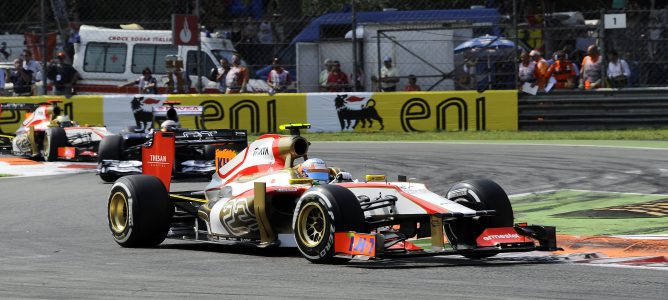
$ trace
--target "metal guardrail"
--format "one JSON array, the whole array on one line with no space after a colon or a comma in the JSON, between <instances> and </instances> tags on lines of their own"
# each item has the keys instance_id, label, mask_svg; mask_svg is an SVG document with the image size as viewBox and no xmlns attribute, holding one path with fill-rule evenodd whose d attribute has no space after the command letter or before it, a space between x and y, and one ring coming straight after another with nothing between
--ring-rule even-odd
<instances>
[{"instance_id":1,"label":"metal guardrail","mask_svg":"<svg viewBox=\"0 0 668 300\"><path fill-rule=\"evenodd\" d=\"M519 130L597 130L620 129L655 128L668 127L668 89L661 88L653 89L627 89L621 90L607 89L585 92L579 91L559 92L534 96L520 95L518 107Z\"/></svg>"}]
</instances>

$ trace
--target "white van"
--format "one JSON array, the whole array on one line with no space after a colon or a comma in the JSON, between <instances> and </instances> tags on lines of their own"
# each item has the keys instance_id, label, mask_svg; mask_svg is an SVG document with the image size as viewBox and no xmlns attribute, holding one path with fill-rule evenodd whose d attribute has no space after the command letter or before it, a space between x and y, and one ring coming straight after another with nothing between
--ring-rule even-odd
<instances>
[{"instance_id":1,"label":"white van","mask_svg":"<svg viewBox=\"0 0 668 300\"><path fill-rule=\"evenodd\" d=\"M172 44L172 32L167 30L136 30L114 29L83 25L79 29L80 43L74 45L75 54L73 61L73 66L80 74L82 78L76 85L77 94L129 94L137 93L137 87L118 87L120 85L139 78L146 67L150 68L159 83L159 93L165 93L166 88L162 79L167 73L165 59L168 55L176 55L183 59L185 70L190 75L191 87L191 92L195 92L197 81L197 46L176 46ZM217 83L207 79L211 69L220 67L219 62L221 58L226 58L230 61L235 50L230 40L217 38L209 38L202 35L202 82L206 93L218 93ZM251 79L248 85L248 92L267 92L269 88L265 81Z\"/></svg>"}]
</instances>

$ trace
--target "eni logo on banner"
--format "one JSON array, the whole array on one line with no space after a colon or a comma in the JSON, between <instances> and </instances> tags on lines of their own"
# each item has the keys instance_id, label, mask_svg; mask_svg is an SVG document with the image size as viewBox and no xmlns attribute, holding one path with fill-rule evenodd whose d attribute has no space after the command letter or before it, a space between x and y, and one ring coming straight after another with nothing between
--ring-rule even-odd
<instances>
[{"instance_id":1,"label":"eni logo on banner","mask_svg":"<svg viewBox=\"0 0 668 300\"><path fill-rule=\"evenodd\" d=\"M486 101L485 97L479 97L475 99L474 108L470 108L464 99L457 97L451 97L440 102L435 106L436 122L436 130L444 130L449 129L446 125L448 109L454 110L456 115L458 131L468 131L468 127L469 109L475 109L475 117L476 125L475 130L486 130ZM404 131L419 131L411 124L415 120L428 119L433 117L430 105L424 99L418 98L412 98L404 103L401 109L401 125Z\"/></svg>"},{"instance_id":2,"label":"eni logo on banner","mask_svg":"<svg viewBox=\"0 0 668 300\"><path fill-rule=\"evenodd\" d=\"M174 14L172 16L172 40L174 45L197 45L199 42L199 31L198 29L199 21L196 15Z\"/></svg>"}]
</instances>

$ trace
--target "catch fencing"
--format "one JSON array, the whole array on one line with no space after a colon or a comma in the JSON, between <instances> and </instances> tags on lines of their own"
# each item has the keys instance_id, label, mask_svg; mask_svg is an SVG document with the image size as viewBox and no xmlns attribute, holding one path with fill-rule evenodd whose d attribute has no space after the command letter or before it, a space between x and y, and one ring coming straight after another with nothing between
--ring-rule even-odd
<instances>
[{"instance_id":1,"label":"catch fencing","mask_svg":"<svg viewBox=\"0 0 668 300\"><path fill-rule=\"evenodd\" d=\"M521 50L539 49L548 60L555 51L564 49L572 61L579 65L589 45L596 44L601 48L605 66L613 49L629 64L631 74L625 87L666 87L668 77L668 10L651 7L633 6L631 0L626 7L613 9L608 1L594 1L578 9L567 3L557 3L549 7L539 7L527 1L440 1L421 0L406 2L370 0L334 1L316 0L286 1L237 0L223 1L205 0L195 1L175 0L137 1L121 0L113 1L35 0L31 1L4 1L0 6L0 20L0 66L11 68L10 64L25 48L34 49L41 59L41 46L47 42L46 60L52 59L56 52L63 51L73 58L78 28L83 24L120 29L122 25L136 24L145 29L171 29L171 14L199 14L204 34L215 38L228 39L245 60L254 78L266 79L272 59L277 56L285 68L292 73L295 91L306 92L328 91L319 81L326 59L338 60L349 81L340 91L376 91L380 88L375 80L386 57L391 58L393 66L399 69L397 90L407 88L409 75L415 75L420 90L465 90L516 89L517 59ZM512 51L484 47L460 52L454 50L464 42L485 35L500 37L517 44ZM611 15L622 17L623 25L606 22ZM137 61L132 70L142 70L147 62ZM200 70L205 77L209 70Z\"/></svg>"}]
</instances>

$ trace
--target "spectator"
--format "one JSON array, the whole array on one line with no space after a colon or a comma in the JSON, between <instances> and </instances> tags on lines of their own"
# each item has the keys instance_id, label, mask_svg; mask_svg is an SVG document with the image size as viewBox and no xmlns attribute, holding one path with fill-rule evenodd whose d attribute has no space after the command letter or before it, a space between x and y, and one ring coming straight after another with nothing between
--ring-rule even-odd
<instances>
[{"instance_id":1,"label":"spectator","mask_svg":"<svg viewBox=\"0 0 668 300\"><path fill-rule=\"evenodd\" d=\"M78 43L80 43L80 34L79 36L77 25L74 23L70 23L69 28L68 34L68 38L66 41L65 47L65 51L67 55L70 59L74 57L74 45Z\"/></svg>"},{"instance_id":2,"label":"spectator","mask_svg":"<svg viewBox=\"0 0 668 300\"><path fill-rule=\"evenodd\" d=\"M11 48L10 51L7 51L7 43L3 41L4 42L0 42L0 55L1 53L4 57L4 60L8 60L9 57L12 53Z\"/></svg>"},{"instance_id":3,"label":"spectator","mask_svg":"<svg viewBox=\"0 0 668 300\"><path fill-rule=\"evenodd\" d=\"M286 92L288 87L292 82L291 76L288 71L283 69L278 58L274 58L272 62L272 69L269 73L267 81L268 85L276 92Z\"/></svg>"},{"instance_id":4,"label":"spectator","mask_svg":"<svg viewBox=\"0 0 668 300\"><path fill-rule=\"evenodd\" d=\"M590 89L595 89L601 87L602 67L602 60L599 54L599 48L595 45L589 46L587 51L588 55L583 59L581 66L581 76L579 88Z\"/></svg>"},{"instance_id":5,"label":"spectator","mask_svg":"<svg viewBox=\"0 0 668 300\"><path fill-rule=\"evenodd\" d=\"M6 83L7 73L6 69L1 67L0 68L0 96L4 96L5 95L5 91L4 91Z\"/></svg>"},{"instance_id":6,"label":"spectator","mask_svg":"<svg viewBox=\"0 0 668 300\"><path fill-rule=\"evenodd\" d=\"M348 90L349 86L348 76L340 69L340 65L339 61L332 61L332 69L330 73L327 80L327 87L329 92L344 92Z\"/></svg>"},{"instance_id":7,"label":"spectator","mask_svg":"<svg viewBox=\"0 0 668 300\"><path fill-rule=\"evenodd\" d=\"M232 21L232 27L230 37L231 42L235 45L237 45L242 39L242 24L240 20L236 19Z\"/></svg>"},{"instance_id":8,"label":"spectator","mask_svg":"<svg viewBox=\"0 0 668 300\"><path fill-rule=\"evenodd\" d=\"M143 94L158 94L157 87L157 82L156 78L152 76L152 73L151 69L147 67L142 72L142 76L135 80L119 86L120 87L125 87L134 85L138 85L138 93Z\"/></svg>"},{"instance_id":9,"label":"spectator","mask_svg":"<svg viewBox=\"0 0 668 300\"><path fill-rule=\"evenodd\" d=\"M332 60L328 58L324 60L324 64L325 68L321 71L319 79L319 82L321 91L327 91L327 81L330 73L332 69Z\"/></svg>"},{"instance_id":10,"label":"spectator","mask_svg":"<svg viewBox=\"0 0 668 300\"><path fill-rule=\"evenodd\" d=\"M356 91L364 91L364 87L363 83L365 76L364 77L364 72L362 66L358 66L357 68L357 72L354 74L350 73L350 82L353 82L355 85Z\"/></svg>"},{"instance_id":11,"label":"spectator","mask_svg":"<svg viewBox=\"0 0 668 300\"><path fill-rule=\"evenodd\" d=\"M23 68L32 72L32 83L38 82L41 81L42 71L42 67L38 62L33 59L32 53L29 49L25 49L22 54L21 56L23 60L24 65Z\"/></svg>"},{"instance_id":12,"label":"spectator","mask_svg":"<svg viewBox=\"0 0 668 300\"><path fill-rule=\"evenodd\" d=\"M546 74L547 79L554 76L556 82L554 88L557 89L571 89L575 87L575 78L577 74L573 66L572 62L568 60L564 52L560 50L555 53L554 58L555 62L549 68Z\"/></svg>"},{"instance_id":13,"label":"spectator","mask_svg":"<svg viewBox=\"0 0 668 300\"><path fill-rule=\"evenodd\" d=\"M190 90L190 85L188 76L185 74L181 68L182 64L182 61L176 61L174 65L174 69L167 72L167 83L166 81L167 89L167 93L176 94L181 94L185 93Z\"/></svg>"},{"instance_id":14,"label":"spectator","mask_svg":"<svg viewBox=\"0 0 668 300\"><path fill-rule=\"evenodd\" d=\"M259 27L259 31L257 35L257 38L260 43L265 44L273 44L274 42L274 38L272 28L270 23L265 21L265 22L260 23Z\"/></svg>"},{"instance_id":15,"label":"spectator","mask_svg":"<svg viewBox=\"0 0 668 300\"><path fill-rule=\"evenodd\" d=\"M631 53L632 52L626 51L628 52L625 52L623 57L624 59L627 63L629 67L629 71L630 75L627 79L628 83L628 85L632 87L637 85L639 81L639 65L638 61L634 59Z\"/></svg>"},{"instance_id":16,"label":"spectator","mask_svg":"<svg viewBox=\"0 0 668 300\"><path fill-rule=\"evenodd\" d=\"M14 92L13 93L14 96L28 96L32 95L32 71L24 68L24 61L19 58L14 60L14 69L9 72L9 78L13 85Z\"/></svg>"},{"instance_id":17,"label":"spectator","mask_svg":"<svg viewBox=\"0 0 668 300\"><path fill-rule=\"evenodd\" d=\"M74 94L74 85L79 78L79 74L72 66L65 61L67 55L63 52L59 52L54 60L51 61L47 67L47 78L53 82L55 95L63 95L69 98Z\"/></svg>"},{"instance_id":18,"label":"spectator","mask_svg":"<svg viewBox=\"0 0 668 300\"><path fill-rule=\"evenodd\" d=\"M548 65L546 60L542 56L541 52L537 50L532 50L529 54L530 58L536 63L534 78L535 76L540 91L544 91L546 86L548 77L546 75L548 69Z\"/></svg>"},{"instance_id":19,"label":"spectator","mask_svg":"<svg viewBox=\"0 0 668 300\"><path fill-rule=\"evenodd\" d=\"M274 25L275 26L273 26L276 39L275 40L276 43L284 43L285 41L285 26L282 19L282 15L277 13L276 12L273 16L274 20L273 19Z\"/></svg>"},{"instance_id":20,"label":"spectator","mask_svg":"<svg viewBox=\"0 0 668 300\"><path fill-rule=\"evenodd\" d=\"M231 68L230 67L229 62L226 58L222 58L221 57L220 62L221 67L217 69L217 72L215 77L215 81L218 82L218 88L221 93L226 93L226 77Z\"/></svg>"},{"instance_id":21,"label":"spectator","mask_svg":"<svg viewBox=\"0 0 668 300\"><path fill-rule=\"evenodd\" d=\"M244 27L241 32L241 38L240 43L251 44L255 44L259 42L257 38L258 33L259 31L258 27L252 17L248 17L246 25Z\"/></svg>"},{"instance_id":22,"label":"spectator","mask_svg":"<svg viewBox=\"0 0 668 300\"><path fill-rule=\"evenodd\" d=\"M469 90L476 89L477 81L477 60L474 53L468 52L464 52L464 62L462 65L461 72L458 77L457 83L458 89L465 90Z\"/></svg>"},{"instance_id":23,"label":"spectator","mask_svg":"<svg viewBox=\"0 0 668 300\"><path fill-rule=\"evenodd\" d=\"M523 50L520 56L520 61L518 73L520 88L525 83L530 83L533 87L536 83L536 62L531 60L529 55L530 54Z\"/></svg>"},{"instance_id":24,"label":"spectator","mask_svg":"<svg viewBox=\"0 0 668 300\"><path fill-rule=\"evenodd\" d=\"M408 84L404 87L404 91L421 91L421 89L419 85L417 85L417 78L414 74L410 74L408 77Z\"/></svg>"},{"instance_id":25,"label":"spectator","mask_svg":"<svg viewBox=\"0 0 668 300\"><path fill-rule=\"evenodd\" d=\"M628 84L628 80L631 75L630 69L628 63L623 59L619 58L618 52L615 50L611 50L608 55L609 59L607 70L607 76L610 82L611 87L616 88L626 87Z\"/></svg>"},{"instance_id":26,"label":"spectator","mask_svg":"<svg viewBox=\"0 0 668 300\"><path fill-rule=\"evenodd\" d=\"M392 58L389 56L385 56L383 60L384 64L380 71L380 78L372 77L372 81L379 82L380 87L381 91L386 92L392 92L396 91L397 84L399 81L398 75L399 73L397 68L393 67L392 62Z\"/></svg>"},{"instance_id":27,"label":"spectator","mask_svg":"<svg viewBox=\"0 0 668 300\"><path fill-rule=\"evenodd\" d=\"M247 84L249 80L249 72L247 68L241 65L241 57L237 54L232 55L232 66L228 72L226 76L226 87L227 85L226 93L229 94L243 93L247 91L246 90Z\"/></svg>"}]
</instances>

